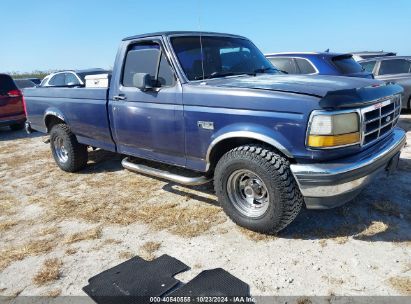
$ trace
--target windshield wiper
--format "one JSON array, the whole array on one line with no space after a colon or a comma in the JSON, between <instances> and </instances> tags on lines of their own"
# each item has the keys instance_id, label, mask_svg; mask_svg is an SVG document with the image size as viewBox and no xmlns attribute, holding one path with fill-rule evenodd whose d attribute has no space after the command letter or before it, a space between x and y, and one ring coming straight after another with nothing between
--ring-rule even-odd
<instances>
[{"instance_id":1,"label":"windshield wiper","mask_svg":"<svg viewBox=\"0 0 411 304\"><path fill-rule=\"evenodd\" d=\"M254 71L255 74L260 73L265 73L271 70L273 71L277 71L285 74L288 74L288 72L286 72L286 71L271 67L267 67L265 68L261 68L254 70Z\"/></svg>"},{"instance_id":2,"label":"windshield wiper","mask_svg":"<svg viewBox=\"0 0 411 304\"><path fill-rule=\"evenodd\" d=\"M201 76L199 76L195 77L195 80L207 79L224 77L231 76L241 75L245 75L248 73L243 73L225 72L214 72L209 75L204 76L204 78Z\"/></svg>"}]
</instances>

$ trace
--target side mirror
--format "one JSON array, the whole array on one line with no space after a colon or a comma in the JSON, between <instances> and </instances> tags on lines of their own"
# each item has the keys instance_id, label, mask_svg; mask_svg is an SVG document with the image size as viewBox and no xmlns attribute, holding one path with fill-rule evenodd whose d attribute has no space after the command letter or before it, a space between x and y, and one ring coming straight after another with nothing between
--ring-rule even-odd
<instances>
[{"instance_id":1,"label":"side mirror","mask_svg":"<svg viewBox=\"0 0 411 304\"><path fill-rule=\"evenodd\" d=\"M152 81L150 75L146 73L135 73L133 76L133 86L143 91L145 91L152 90L153 88Z\"/></svg>"}]
</instances>

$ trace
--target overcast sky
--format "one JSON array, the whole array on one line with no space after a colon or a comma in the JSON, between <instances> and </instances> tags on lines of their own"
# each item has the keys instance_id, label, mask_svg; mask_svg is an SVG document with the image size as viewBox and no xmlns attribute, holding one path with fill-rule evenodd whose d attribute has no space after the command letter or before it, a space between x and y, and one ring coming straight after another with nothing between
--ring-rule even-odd
<instances>
[{"instance_id":1,"label":"overcast sky","mask_svg":"<svg viewBox=\"0 0 411 304\"><path fill-rule=\"evenodd\" d=\"M76 69L94 67L108 68L112 66L119 41L124 37L142 33L166 30L198 30L234 33L249 37L264 52L295 51L322 51L326 49L336 52L346 52L362 50L384 50L395 51L403 55L411 55L410 31L411 27L411 1L407 0L377 1L379 0L311 1L220 0L130 1L81 0L59 1L33 1L15 0L13 1L0 1L0 72L44 70L55 69Z\"/></svg>"}]
</instances>

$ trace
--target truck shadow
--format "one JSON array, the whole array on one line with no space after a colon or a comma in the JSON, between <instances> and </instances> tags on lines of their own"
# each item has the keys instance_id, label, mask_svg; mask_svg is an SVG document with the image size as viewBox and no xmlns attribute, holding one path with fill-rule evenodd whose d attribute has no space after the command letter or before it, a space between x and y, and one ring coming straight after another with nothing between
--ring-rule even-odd
<instances>
[{"instance_id":1,"label":"truck shadow","mask_svg":"<svg viewBox=\"0 0 411 304\"><path fill-rule=\"evenodd\" d=\"M124 169L121 164L121 160L125 157L120 154L115 153L104 150L99 149L97 150L89 151L88 156L88 162L86 167L82 170L77 173L80 174L90 174L106 172L112 172L119 171Z\"/></svg>"},{"instance_id":2,"label":"truck shadow","mask_svg":"<svg viewBox=\"0 0 411 304\"><path fill-rule=\"evenodd\" d=\"M34 138L43 136L45 135L39 132L35 132L30 134L28 134L23 130L14 131L12 130L8 127L0 127L0 141L10 141L25 138Z\"/></svg>"}]
</instances>

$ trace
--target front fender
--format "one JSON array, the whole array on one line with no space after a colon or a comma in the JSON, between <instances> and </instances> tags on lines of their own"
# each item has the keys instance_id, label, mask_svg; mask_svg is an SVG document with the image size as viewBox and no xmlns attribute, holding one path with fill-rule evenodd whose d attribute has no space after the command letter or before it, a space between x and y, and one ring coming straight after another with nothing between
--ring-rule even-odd
<instances>
[{"instance_id":1,"label":"front fender","mask_svg":"<svg viewBox=\"0 0 411 304\"><path fill-rule=\"evenodd\" d=\"M293 158L291 151L290 153L291 143L282 134L278 132L267 127L255 124L251 124L234 124L224 127L213 134L210 145L207 150L206 158L207 166L209 166L210 162L210 157L213 150L218 143L224 140L232 138L246 138L260 141L272 146L288 157Z\"/></svg>"}]
</instances>

